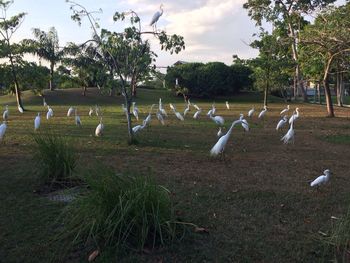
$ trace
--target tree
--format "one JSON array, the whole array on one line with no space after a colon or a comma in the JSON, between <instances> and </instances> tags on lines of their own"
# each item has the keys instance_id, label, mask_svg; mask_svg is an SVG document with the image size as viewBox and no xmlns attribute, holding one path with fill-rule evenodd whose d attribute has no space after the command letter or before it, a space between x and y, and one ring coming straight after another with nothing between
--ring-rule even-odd
<instances>
[{"instance_id":1,"label":"tree","mask_svg":"<svg viewBox=\"0 0 350 263\"><path fill-rule=\"evenodd\" d=\"M26 13L20 13L9 18L7 16L7 12L13 1L0 0L0 8L2 12L0 16L0 37L1 35L0 44L0 58L6 58L10 64L11 77L14 84L14 91L16 95L17 105L24 110L24 108L21 99L21 92L18 79L17 72L17 68L18 64L22 62L23 53L22 46L18 44L11 43L12 38L14 34L18 29L21 25L25 17Z\"/></svg>"},{"instance_id":2,"label":"tree","mask_svg":"<svg viewBox=\"0 0 350 263\"><path fill-rule=\"evenodd\" d=\"M298 86L302 94L305 102L307 99L307 95L303 85L300 69L298 44L299 38L299 33L301 29L305 24L305 20L303 19L303 15L311 13L318 8L322 8L336 1L334 0L278 0L274 1L266 0L249 0L242 6L246 9L248 9L248 14L252 19L256 21L257 25L261 26L263 20L265 20L272 23L275 28L283 29L288 32L288 35L291 40L291 50L293 58L295 62L295 67L294 90L296 91Z\"/></svg>"},{"instance_id":3,"label":"tree","mask_svg":"<svg viewBox=\"0 0 350 263\"><path fill-rule=\"evenodd\" d=\"M150 35L158 39L161 47L164 50L177 53L184 49L184 42L182 37L177 35L167 35L165 31L161 31L154 29L154 31L142 31L141 22L139 17L136 12L132 11L120 13L116 12L113 17L114 21L125 22L126 18L129 18L130 25L124 28L123 32L117 32L101 29L100 33L97 32L98 25L93 15L93 12L89 12L85 7L71 0L66 1L71 4L71 9L73 13L72 18L80 24L83 17L88 19L93 31L93 38L84 43L92 42L96 43L98 52L105 64L109 66L111 75L115 78L119 80L121 92L124 98L127 111L126 112L128 135L128 142L132 144L134 140L131 122L130 109L136 90L136 84L154 61L156 54L150 50L150 45L148 40L144 40L143 36Z\"/></svg>"},{"instance_id":4,"label":"tree","mask_svg":"<svg viewBox=\"0 0 350 263\"><path fill-rule=\"evenodd\" d=\"M306 27L302 32L301 39L303 47L310 55L310 57L317 57L322 58L322 81L324 86L326 98L328 117L334 117L334 111L329 83L330 73L332 68L335 64L336 60L342 57L350 55L350 19L349 21L350 13L350 3L346 4L346 5L338 7L332 7L325 10L317 16L314 23Z\"/></svg>"},{"instance_id":5,"label":"tree","mask_svg":"<svg viewBox=\"0 0 350 263\"><path fill-rule=\"evenodd\" d=\"M62 58L64 54L64 49L60 49L58 35L56 29L53 27L51 27L48 32L43 31L38 28L33 28L33 33L36 40L28 39L22 40L23 43L31 48L29 49L31 53L38 55L40 59L44 59L50 63L50 71L49 86L50 90L54 89L53 81L54 71L55 66Z\"/></svg>"},{"instance_id":6,"label":"tree","mask_svg":"<svg viewBox=\"0 0 350 263\"><path fill-rule=\"evenodd\" d=\"M276 89L280 89L285 86L289 84L290 74L289 70L293 65L291 60L286 49L287 45L281 45L278 36L276 36L276 31L271 34L263 30L262 30L260 34L260 39L253 42L251 46L259 50L259 56L256 58L251 60L249 63L253 70L253 75L255 87L259 89L264 91L264 105L267 106L267 101L268 95L272 87Z\"/></svg>"}]
</instances>

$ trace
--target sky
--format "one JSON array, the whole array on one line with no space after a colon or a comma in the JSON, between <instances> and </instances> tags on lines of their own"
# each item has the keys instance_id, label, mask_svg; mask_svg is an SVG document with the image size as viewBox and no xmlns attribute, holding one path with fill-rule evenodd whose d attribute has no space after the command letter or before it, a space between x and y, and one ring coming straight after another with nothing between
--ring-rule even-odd
<instances>
[{"instance_id":1,"label":"sky","mask_svg":"<svg viewBox=\"0 0 350 263\"><path fill-rule=\"evenodd\" d=\"M236 54L241 58L251 58L257 56L257 51L248 46L253 39L252 35L258 31L253 21L248 17L247 12L242 6L246 0L121 0L79 0L78 2L86 7L90 11L102 9L102 13L95 14L101 27L116 31L120 31L125 24L115 23L112 18L116 11L120 12L127 11L131 9L137 12L141 19L143 30L151 29L149 23L154 13L159 10L159 5L163 4L164 12L157 24L158 29L164 29L170 34L177 34L184 37L186 49L178 54L171 54L160 50L156 42L152 40L152 50L158 54L156 65L162 67L169 66L179 60L191 62L199 62L220 61L230 65L232 61L232 55ZM53 26L57 29L61 47L68 42L81 43L91 38L91 29L87 20L83 20L81 27L70 18L72 14L69 4L62 0L15 0L13 4L8 11L8 15L13 15L22 12L27 12L26 18L14 37L14 42L26 38L33 38L32 28L39 28L46 31Z\"/></svg>"}]
</instances>

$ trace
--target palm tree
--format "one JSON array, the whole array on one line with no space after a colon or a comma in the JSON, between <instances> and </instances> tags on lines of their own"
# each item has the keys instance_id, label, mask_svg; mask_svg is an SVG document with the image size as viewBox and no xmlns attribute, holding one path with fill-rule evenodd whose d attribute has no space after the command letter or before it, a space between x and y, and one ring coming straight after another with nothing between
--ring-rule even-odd
<instances>
[{"instance_id":1,"label":"palm tree","mask_svg":"<svg viewBox=\"0 0 350 263\"><path fill-rule=\"evenodd\" d=\"M50 75L49 84L50 90L54 90L53 83L54 66L60 61L63 56L63 50L59 48L59 41L57 32L55 28L51 27L48 32L43 31L38 28L33 28L33 33L36 40L34 43L36 48L32 52L39 56L40 59L44 59L50 63Z\"/></svg>"}]
</instances>

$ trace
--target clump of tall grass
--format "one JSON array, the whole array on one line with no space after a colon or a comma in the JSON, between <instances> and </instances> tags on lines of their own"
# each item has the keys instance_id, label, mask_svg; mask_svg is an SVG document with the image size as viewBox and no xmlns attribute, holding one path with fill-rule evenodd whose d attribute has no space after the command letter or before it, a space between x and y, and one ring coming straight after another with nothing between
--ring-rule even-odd
<instances>
[{"instance_id":1,"label":"clump of tall grass","mask_svg":"<svg viewBox=\"0 0 350 263\"><path fill-rule=\"evenodd\" d=\"M62 183L69 181L77 164L77 156L73 148L69 143L67 139L59 135L55 135L51 133L45 134L38 134L34 135L34 139L36 146L34 149L34 153L33 158L36 165L37 172L40 178L43 182L47 184Z\"/></svg>"},{"instance_id":2,"label":"clump of tall grass","mask_svg":"<svg viewBox=\"0 0 350 263\"><path fill-rule=\"evenodd\" d=\"M179 229L184 230L183 225L175 221L173 205L168 191L165 187L157 184L151 175L116 174L112 169L100 169L98 173L92 174L86 176L87 190L66 207L63 213L64 230L61 238L73 240L73 244L78 245L94 242L98 247L110 249L130 248L134 249L153 248L159 245L163 245L177 237L180 232Z\"/></svg>"},{"instance_id":3,"label":"clump of tall grass","mask_svg":"<svg viewBox=\"0 0 350 263\"><path fill-rule=\"evenodd\" d=\"M325 237L324 240L325 243L328 248L331 247L334 254L334 262L350 262L350 207L348 211L344 218L335 219L332 225L332 228L329 236Z\"/></svg>"}]
</instances>

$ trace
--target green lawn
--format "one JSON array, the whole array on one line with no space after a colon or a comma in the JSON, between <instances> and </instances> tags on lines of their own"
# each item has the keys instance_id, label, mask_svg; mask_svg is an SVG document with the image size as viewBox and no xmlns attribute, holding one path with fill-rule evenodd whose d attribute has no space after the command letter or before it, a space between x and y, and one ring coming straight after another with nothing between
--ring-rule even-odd
<instances>
[{"instance_id":1,"label":"green lawn","mask_svg":"<svg viewBox=\"0 0 350 263\"><path fill-rule=\"evenodd\" d=\"M349 136L350 118L349 109L336 108L337 118L325 118L326 112L325 106L305 104L292 104L291 108L299 107L301 114L295 125L296 136L294 145L283 145L280 139L286 131L276 132L275 128L279 118L278 114L285 106L284 102L272 97L265 121L259 121L256 116L250 121L252 130L246 134L241 127L235 128L226 149L226 162L209 157L209 151L216 141L217 126L205 115L213 100L190 100L204 109L200 120L193 120L194 108L184 122L178 121L170 111L168 104L173 102L181 113L185 107L183 100L163 90L140 90L136 100L141 113L140 125L148 113L150 105L161 97L169 115L164 126L160 125L153 113L151 126L137 135L138 145L127 146L126 119L121 109L122 97L111 97L100 95L96 89L90 89L86 97L81 96L81 90L60 90L46 93L46 101L54 109L54 118L47 121L41 98L24 92L24 106L28 111L21 115L16 109L15 98L11 96L0 96L0 106L10 105L10 118L4 142L0 147L0 262L49 262L59 250L61 244L53 239L61 227L57 219L64 206L36 193L40 188L31 156L34 148L33 137L33 122L37 112L42 112L42 124L39 132L50 131L64 136L70 139L79 156L77 173L83 174L98 164L114 167L118 171L145 171L151 169L159 182L171 190L178 214L181 220L207 228L210 233L191 233L183 240L165 248L160 248L150 253L133 252L113 259L108 252L102 251L96 262L321 262L333 259L332 251L324 248L319 232L329 233L332 225L331 216L342 217L349 207ZM260 96L253 94L243 94L233 98L216 100L217 113L226 119L226 129L232 121L238 118L241 112L245 114L253 105L258 112L262 107ZM317 191L309 188L309 182L327 168L331 169L333 176L330 183ZM88 110L97 104L102 107L105 135L99 139L94 136L94 131L99 121L98 116L88 117ZM86 262L91 247L74 249L62 262ZM80 129L74 123L74 119L66 116L69 106L77 106L83 124ZM232 108L228 111L224 104L228 100Z\"/></svg>"}]
</instances>

